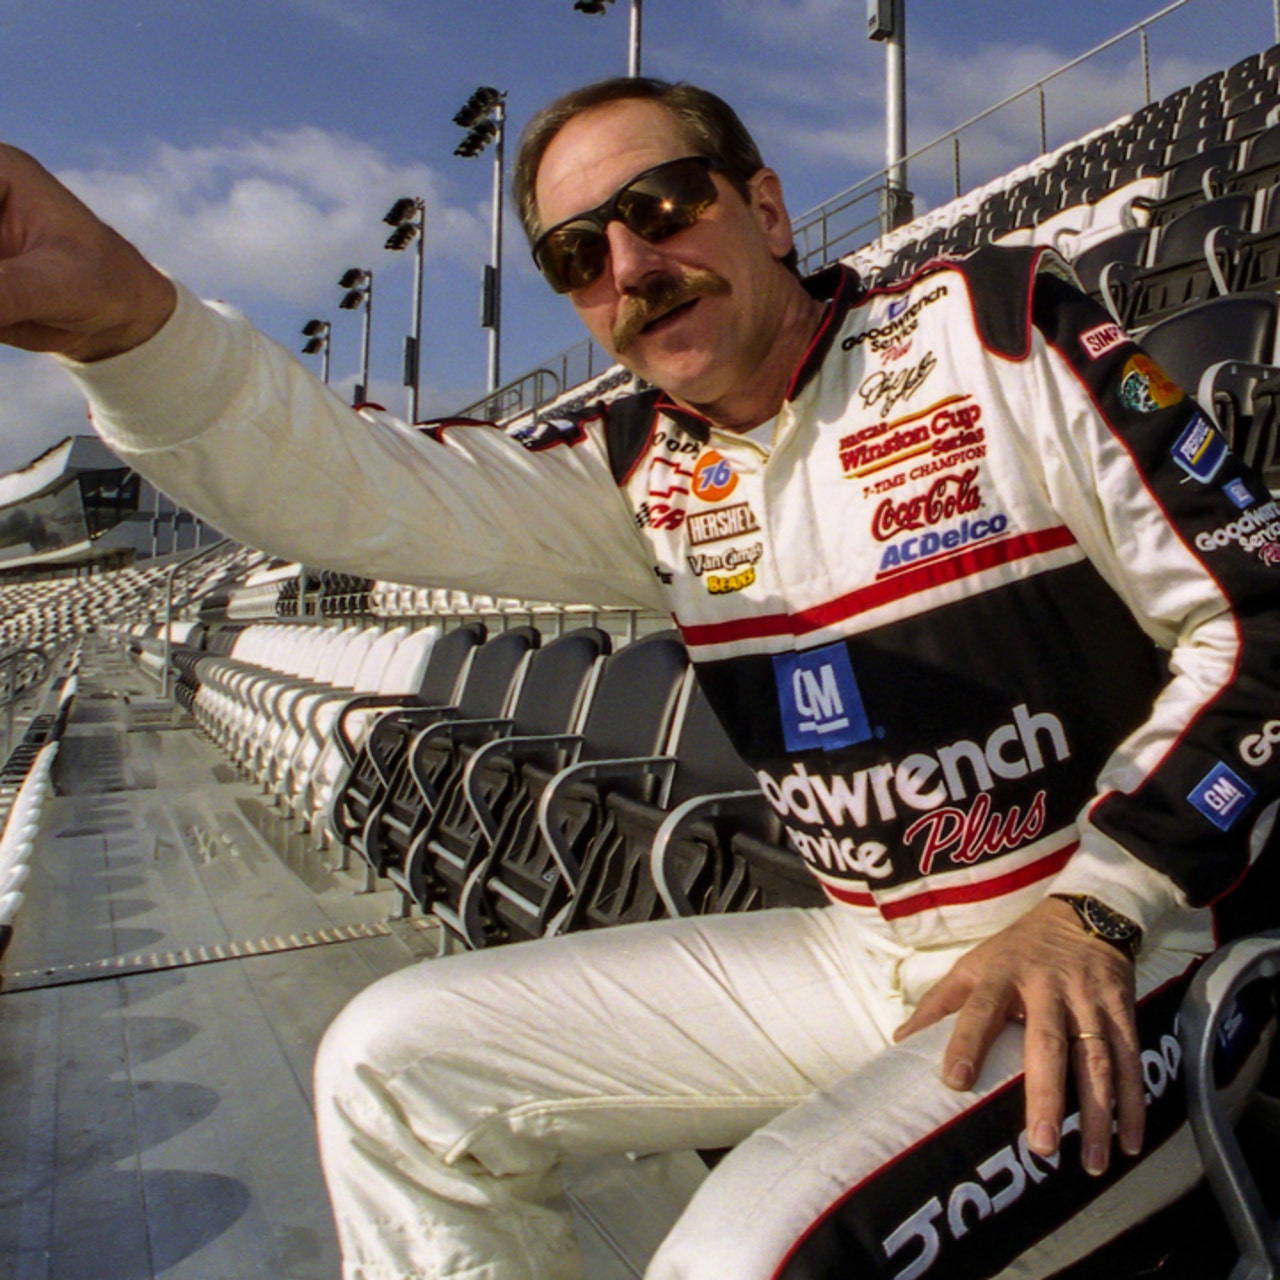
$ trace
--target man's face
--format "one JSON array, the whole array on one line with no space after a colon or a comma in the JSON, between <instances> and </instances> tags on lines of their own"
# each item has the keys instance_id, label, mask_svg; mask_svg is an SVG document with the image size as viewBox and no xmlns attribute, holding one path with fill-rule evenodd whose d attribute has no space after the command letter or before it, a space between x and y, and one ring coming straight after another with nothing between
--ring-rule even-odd
<instances>
[{"instance_id":1,"label":"man's face","mask_svg":"<svg viewBox=\"0 0 1280 1280\"><path fill-rule=\"evenodd\" d=\"M790 229L775 174L763 169L751 179L749 204L721 174L712 174L720 196L695 224L657 243L648 243L615 219L605 229L610 252L601 278L568 294L591 335L626 367L688 404L709 405L739 387L766 356L781 318L782 293L792 278L777 262L791 246ZM672 114L658 103L630 98L588 110L568 121L547 147L537 173L535 189L540 223L544 229L599 205L633 177L652 166L695 153Z\"/></svg>"}]
</instances>

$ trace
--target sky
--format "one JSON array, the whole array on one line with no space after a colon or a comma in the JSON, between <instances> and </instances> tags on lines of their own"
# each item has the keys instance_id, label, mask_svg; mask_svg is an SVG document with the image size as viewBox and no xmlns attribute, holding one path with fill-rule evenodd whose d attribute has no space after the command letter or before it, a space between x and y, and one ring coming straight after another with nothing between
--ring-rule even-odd
<instances>
[{"instance_id":1,"label":"sky","mask_svg":"<svg viewBox=\"0 0 1280 1280\"><path fill-rule=\"evenodd\" d=\"M559 0L0 0L0 139L30 152L153 260L204 295L230 302L295 353L308 318L332 321L332 383L349 398L360 364L360 317L338 309L338 277L351 265L374 272L371 397L402 415L401 344L411 322L412 254L386 252L382 216L401 195L425 199L427 223L421 417L448 416L486 391L488 335L479 325L481 274L490 246L491 153L469 160L451 154L463 135L451 118L477 85L507 92L508 164L519 131L536 109L563 90L627 70L629 0L619 0L602 16L583 15ZM733 103L782 181L794 217L872 174L884 164L884 46L866 39L865 0L643 0L643 72L701 83ZM1164 7L1151 0L907 0L908 149L915 149ZM1158 98L1275 41L1271 0L1190 0L1149 29L1152 93ZM0 351L0 471L22 466L63 436L88 429L80 396L48 357ZM509 209L504 229L501 380L535 368L583 337L570 305L541 283ZM1051 148L1130 112L1144 101L1139 40L1134 36L1051 85L1045 100ZM1038 105L1028 97L968 133L962 149L962 190L1030 160L1040 150ZM922 208L949 198L953 158L949 144L913 161L907 178Z\"/></svg>"}]
</instances>

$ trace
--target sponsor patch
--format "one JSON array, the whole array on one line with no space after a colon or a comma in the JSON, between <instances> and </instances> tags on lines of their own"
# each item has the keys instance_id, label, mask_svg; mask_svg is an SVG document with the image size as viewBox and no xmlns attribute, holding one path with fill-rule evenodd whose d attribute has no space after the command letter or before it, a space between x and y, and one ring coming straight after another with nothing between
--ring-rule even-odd
<instances>
[{"instance_id":1,"label":"sponsor patch","mask_svg":"<svg viewBox=\"0 0 1280 1280\"><path fill-rule=\"evenodd\" d=\"M1100 325L1081 333L1078 338L1084 350L1091 360L1095 360L1118 347L1123 345L1130 340L1125 332L1118 324L1112 322Z\"/></svg>"},{"instance_id":2,"label":"sponsor patch","mask_svg":"<svg viewBox=\"0 0 1280 1280\"><path fill-rule=\"evenodd\" d=\"M872 735L846 646L838 642L819 649L804 652L774 655L773 662L786 748L790 752L818 749L830 751L868 740Z\"/></svg>"},{"instance_id":3,"label":"sponsor patch","mask_svg":"<svg viewBox=\"0 0 1280 1280\"><path fill-rule=\"evenodd\" d=\"M947 287L941 284L915 300L909 296L889 301L884 322L847 337L842 341L842 350L849 351L865 343L884 361L900 358L909 350L912 336L918 328L920 311L947 295Z\"/></svg>"},{"instance_id":4,"label":"sponsor patch","mask_svg":"<svg viewBox=\"0 0 1280 1280\"><path fill-rule=\"evenodd\" d=\"M686 558L692 572L699 577L708 572L737 570L758 563L763 553L763 543L757 542L749 546L729 548L718 554L704 553L689 554Z\"/></svg>"},{"instance_id":5,"label":"sponsor patch","mask_svg":"<svg viewBox=\"0 0 1280 1280\"><path fill-rule=\"evenodd\" d=\"M1255 792L1224 763L1218 762L1186 797L1190 803L1219 830L1228 831L1254 798Z\"/></svg>"},{"instance_id":6,"label":"sponsor patch","mask_svg":"<svg viewBox=\"0 0 1280 1280\"><path fill-rule=\"evenodd\" d=\"M845 478L861 478L925 454L935 459L946 458L942 466L948 467L969 459L963 455L978 451L972 456L981 457L985 452L983 429L977 425L982 415L981 406L968 395L961 394L945 398L915 413L893 419L871 422L841 437L838 444L840 465ZM912 473L912 479L930 472L922 470Z\"/></svg>"},{"instance_id":7,"label":"sponsor patch","mask_svg":"<svg viewBox=\"0 0 1280 1280\"><path fill-rule=\"evenodd\" d=\"M1241 759L1246 763L1255 767L1262 767L1270 763L1275 750L1280 744L1280 719L1273 719L1263 725L1260 732L1247 735L1239 742L1238 748Z\"/></svg>"},{"instance_id":8,"label":"sponsor patch","mask_svg":"<svg viewBox=\"0 0 1280 1280\"><path fill-rule=\"evenodd\" d=\"M1226 442L1204 415L1196 413L1173 446L1172 459L1192 478L1202 483L1208 483L1217 473L1227 454Z\"/></svg>"},{"instance_id":9,"label":"sponsor patch","mask_svg":"<svg viewBox=\"0 0 1280 1280\"><path fill-rule=\"evenodd\" d=\"M642 529L647 528L670 531L678 529L685 521L685 511L666 503L650 503L645 501L637 508L635 516L637 526Z\"/></svg>"},{"instance_id":10,"label":"sponsor patch","mask_svg":"<svg viewBox=\"0 0 1280 1280\"><path fill-rule=\"evenodd\" d=\"M708 503L717 503L730 495L737 486L738 477L728 461L715 450L708 450L700 456L693 469L691 487L694 496Z\"/></svg>"},{"instance_id":11,"label":"sponsor patch","mask_svg":"<svg viewBox=\"0 0 1280 1280\"><path fill-rule=\"evenodd\" d=\"M1255 500L1245 481L1237 477L1223 486L1223 491L1236 507L1241 510L1248 508Z\"/></svg>"},{"instance_id":12,"label":"sponsor patch","mask_svg":"<svg viewBox=\"0 0 1280 1280\"><path fill-rule=\"evenodd\" d=\"M648 496L652 499L669 499L674 495L688 493L693 472L679 463L664 457L659 456L651 459L648 478Z\"/></svg>"},{"instance_id":13,"label":"sponsor patch","mask_svg":"<svg viewBox=\"0 0 1280 1280\"><path fill-rule=\"evenodd\" d=\"M578 421L567 419L544 419L530 424L510 433L513 439L526 449L533 452L538 452L560 445L574 445L581 442L585 437L583 429Z\"/></svg>"},{"instance_id":14,"label":"sponsor patch","mask_svg":"<svg viewBox=\"0 0 1280 1280\"><path fill-rule=\"evenodd\" d=\"M871 533L879 541L886 541L900 534L921 529L976 512L982 505L981 491L976 481L979 469L975 467L961 472L948 473L937 477L926 492L898 501L887 497L879 503L873 515Z\"/></svg>"},{"instance_id":15,"label":"sponsor patch","mask_svg":"<svg viewBox=\"0 0 1280 1280\"><path fill-rule=\"evenodd\" d=\"M988 518L964 519L956 526L945 530L933 529L892 542L884 549L877 578L944 557L963 548L1003 534L1008 529L1008 517L1003 513L997 512Z\"/></svg>"},{"instance_id":16,"label":"sponsor patch","mask_svg":"<svg viewBox=\"0 0 1280 1280\"><path fill-rule=\"evenodd\" d=\"M750 505L744 502L707 512L698 513L689 517L687 524L690 544L696 546L743 534L758 532L759 528L758 522Z\"/></svg>"},{"instance_id":17,"label":"sponsor patch","mask_svg":"<svg viewBox=\"0 0 1280 1280\"><path fill-rule=\"evenodd\" d=\"M1266 549L1280 546L1280 500L1273 499L1242 512L1237 519L1215 529L1196 534L1195 544L1198 549L1208 552L1235 544L1245 551L1261 555Z\"/></svg>"},{"instance_id":18,"label":"sponsor patch","mask_svg":"<svg viewBox=\"0 0 1280 1280\"><path fill-rule=\"evenodd\" d=\"M1137 353L1127 361L1120 381L1120 399L1131 410L1144 413L1153 413L1177 404L1184 398L1185 394L1179 386L1170 379L1150 357L1142 353Z\"/></svg>"},{"instance_id":19,"label":"sponsor patch","mask_svg":"<svg viewBox=\"0 0 1280 1280\"><path fill-rule=\"evenodd\" d=\"M754 566L749 566L732 575L708 575L706 579L706 588L709 594L726 594L740 591L752 585L756 579L756 570Z\"/></svg>"}]
</instances>

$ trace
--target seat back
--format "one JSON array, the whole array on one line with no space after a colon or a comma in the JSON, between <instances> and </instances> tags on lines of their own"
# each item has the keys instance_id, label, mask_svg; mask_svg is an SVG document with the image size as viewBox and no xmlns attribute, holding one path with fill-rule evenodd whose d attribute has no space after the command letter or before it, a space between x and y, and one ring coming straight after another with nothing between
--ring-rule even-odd
<instances>
[{"instance_id":1,"label":"seat back","mask_svg":"<svg viewBox=\"0 0 1280 1280\"><path fill-rule=\"evenodd\" d=\"M603 759L654 754L661 750L688 664L688 655L677 632L671 630L659 632L632 642L606 660L583 729L585 759Z\"/></svg>"},{"instance_id":2,"label":"seat back","mask_svg":"<svg viewBox=\"0 0 1280 1280\"><path fill-rule=\"evenodd\" d=\"M588 678L599 661L611 654L612 644L610 636L599 628L588 627L578 629L554 640L532 655L524 683L512 714L516 734L533 735L564 733L572 727L587 688Z\"/></svg>"},{"instance_id":3,"label":"seat back","mask_svg":"<svg viewBox=\"0 0 1280 1280\"><path fill-rule=\"evenodd\" d=\"M362 692L371 692L378 688L378 683L400 644L409 635L406 627L398 626L383 631L369 644L351 681L352 688Z\"/></svg>"},{"instance_id":4,"label":"seat back","mask_svg":"<svg viewBox=\"0 0 1280 1280\"><path fill-rule=\"evenodd\" d=\"M483 643L487 635L487 629L483 623L477 621L465 624L440 636L432 647L417 694L418 698L427 705L452 705L460 683L477 647Z\"/></svg>"},{"instance_id":5,"label":"seat back","mask_svg":"<svg viewBox=\"0 0 1280 1280\"><path fill-rule=\"evenodd\" d=\"M1141 262L1149 240L1149 231L1145 228L1131 228L1120 232L1092 245L1073 258L1071 264L1085 292L1097 294L1099 287L1099 278L1104 267L1111 262L1124 262L1136 265Z\"/></svg>"},{"instance_id":6,"label":"seat back","mask_svg":"<svg viewBox=\"0 0 1280 1280\"><path fill-rule=\"evenodd\" d=\"M510 703L514 684L529 654L539 647L541 636L535 628L521 625L488 640L475 650L457 700L457 713L460 718L493 718L503 715Z\"/></svg>"},{"instance_id":7,"label":"seat back","mask_svg":"<svg viewBox=\"0 0 1280 1280\"><path fill-rule=\"evenodd\" d=\"M1253 208L1253 195L1236 191L1202 203L1180 214L1165 225L1159 234L1152 265L1184 261L1202 255L1205 235L1214 227L1225 226L1241 230L1248 230Z\"/></svg>"},{"instance_id":8,"label":"seat back","mask_svg":"<svg viewBox=\"0 0 1280 1280\"><path fill-rule=\"evenodd\" d=\"M691 684L688 701L676 733L671 752L678 762L670 793L670 807L695 796L718 792L752 789L758 786L755 774L737 752L720 720L713 710L696 678Z\"/></svg>"},{"instance_id":9,"label":"seat back","mask_svg":"<svg viewBox=\"0 0 1280 1280\"><path fill-rule=\"evenodd\" d=\"M399 644L378 680L375 691L379 693L408 693L421 687L432 650L441 633L440 626L432 626L409 633Z\"/></svg>"},{"instance_id":10,"label":"seat back","mask_svg":"<svg viewBox=\"0 0 1280 1280\"><path fill-rule=\"evenodd\" d=\"M1227 295L1197 304L1151 326L1142 337L1142 345L1175 382L1190 394L1196 395L1201 375L1211 365L1229 359L1272 364L1275 351L1277 331L1277 295L1259 292Z\"/></svg>"}]
</instances>

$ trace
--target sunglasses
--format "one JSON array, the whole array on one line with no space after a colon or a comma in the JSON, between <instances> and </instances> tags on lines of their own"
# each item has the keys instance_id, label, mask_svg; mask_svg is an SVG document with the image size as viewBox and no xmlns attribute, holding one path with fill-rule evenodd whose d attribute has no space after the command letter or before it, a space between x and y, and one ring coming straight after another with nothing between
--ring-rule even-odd
<instances>
[{"instance_id":1,"label":"sunglasses","mask_svg":"<svg viewBox=\"0 0 1280 1280\"><path fill-rule=\"evenodd\" d=\"M636 175L600 205L553 226L538 239L533 248L534 262L556 292L563 293L592 284L604 272L610 250L605 227L615 219L648 243L657 243L693 225L719 196L710 172L722 166L710 157L690 156L658 164Z\"/></svg>"}]
</instances>

